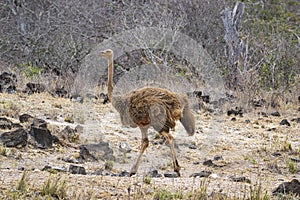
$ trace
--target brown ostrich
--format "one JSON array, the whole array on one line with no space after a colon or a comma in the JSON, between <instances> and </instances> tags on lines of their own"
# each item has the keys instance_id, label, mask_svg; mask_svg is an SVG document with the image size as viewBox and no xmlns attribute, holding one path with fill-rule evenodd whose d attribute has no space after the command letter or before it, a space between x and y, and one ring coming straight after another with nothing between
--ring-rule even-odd
<instances>
[{"instance_id":1,"label":"brown ostrich","mask_svg":"<svg viewBox=\"0 0 300 200\"><path fill-rule=\"evenodd\" d=\"M175 93L165 89L154 87L144 87L124 95L112 96L113 86L112 82L113 74L113 51L109 49L101 52L101 57L108 59L108 99L119 113L123 125L128 125L132 127L139 127L141 131L142 135L141 149L137 159L130 172L130 176L135 174L137 172L143 153L149 144L148 136L147 134L148 130L151 126L158 132L165 137L166 141L170 146L172 157L175 172L180 176L180 167L177 160L174 148L174 139L169 132L171 128L173 131L177 120L180 120L186 131L190 136L194 134L195 130L195 120L192 111L190 110L187 96L179 93Z\"/></svg>"}]
</instances>

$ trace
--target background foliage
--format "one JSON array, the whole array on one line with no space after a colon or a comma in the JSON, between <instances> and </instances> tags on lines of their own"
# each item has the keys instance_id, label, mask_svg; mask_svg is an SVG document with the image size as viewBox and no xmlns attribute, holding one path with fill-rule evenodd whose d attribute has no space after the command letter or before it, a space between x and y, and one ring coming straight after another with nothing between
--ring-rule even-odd
<instances>
[{"instance_id":1,"label":"background foliage","mask_svg":"<svg viewBox=\"0 0 300 200\"><path fill-rule=\"evenodd\" d=\"M81 61L99 43L115 34L141 26L168 28L182 32L202 44L214 60L216 64L221 70L225 79L230 83L230 73L232 69L228 62L228 54L227 45L224 39L225 32L220 13L227 7L233 9L235 2L220 0L209 1L197 0L145 0L141 1L121 0L88 0L84 1L76 0L72 1L64 0L2 0L0 4L0 58L2 62L20 68L29 67L24 71L28 74L44 73L59 77L74 76L79 70ZM300 2L295 0L272 0L268 1L244 0L245 10L239 32L239 41L244 44L244 48L237 64L238 69L237 73L238 81L234 88L244 91L253 90L280 90L285 91L295 84L300 73L300 56L299 52L300 36ZM144 57L150 56L144 53Z\"/></svg>"}]
</instances>

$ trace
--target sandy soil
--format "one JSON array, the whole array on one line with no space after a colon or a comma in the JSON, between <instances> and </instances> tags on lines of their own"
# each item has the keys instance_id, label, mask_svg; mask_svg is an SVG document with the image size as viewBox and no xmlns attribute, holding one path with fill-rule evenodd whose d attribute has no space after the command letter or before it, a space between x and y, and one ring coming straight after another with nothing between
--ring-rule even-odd
<instances>
[{"instance_id":1,"label":"sandy soil","mask_svg":"<svg viewBox=\"0 0 300 200\"><path fill-rule=\"evenodd\" d=\"M5 94L0 94L0 108L1 114L18 123L18 115L25 113L46 120L50 131L55 135L67 125L74 127L79 124L84 127L84 132L80 136L80 140L71 147L55 145L53 149L45 150L28 147L20 149L12 148L5 148L6 155L0 154L0 198L10 198L10 192L14 189L21 179L24 169L27 171L26 178L29 190L38 193L49 178L54 180L59 178L60 183L65 179L68 199L153 199L157 191L164 189L174 192L195 193L205 186L207 194L218 193L235 198L242 198L251 194L250 190L261 185L263 191L267 191L270 197L274 188L283 182L292 180L294 178L300 180L300 163L291 160L300 160L300 123L291 120L300 117L297 105L286 105L278 110L282 116L278 117L272 116L262 117L259 112L271 113L273 110L263 108L246 113L242 117L236 116L236 121L232 121L233 116L228 116L224 114L217 114L201 111L195 112L197 130L195 135L189 137L179 122L173 135L176 141L176 149L179 163L182 168L180 178L151 178L150 183L144 180L144 176L151 170L156 169L161 174L172 171L172 165L169 146L159 143L154 131L150 130L149 137L152 142L145 153L137 175L133 177L120 177L97 175L92 174L98 170L104 170L105 161L77 163L66 163L63 158L77 158L80 151L77 147L81 144L96 143L101 140L109 142L117 159L113 164L113 169L107 172L111 174L130 170L131 164L135 161L140 145L140 130L121 126L118 115L110 104L104 105L95 100L87 100L83 104L60 98L54 98L47 94L36 94L29 96L22 94L11 95ZM41 170L47 165L67 170L71 164L82 166L86 169L88 175L79 175L62 172L54 174ZM125 154L119 149L120 142L127 142L131 148L131 152ZM203 171L208 171L212 173L208 178L190 177L193 173L197 173ZM234 182L231 177L244 177L252 182ZM292 126L278 125L282 119L287 119ZM213 166L204 165L203 162L211 158ZM72 123L64 122L66 118L71 118L76 122ZM222 158L219 160L213 160L217 156Z\"/></svg>"}]
</instances>

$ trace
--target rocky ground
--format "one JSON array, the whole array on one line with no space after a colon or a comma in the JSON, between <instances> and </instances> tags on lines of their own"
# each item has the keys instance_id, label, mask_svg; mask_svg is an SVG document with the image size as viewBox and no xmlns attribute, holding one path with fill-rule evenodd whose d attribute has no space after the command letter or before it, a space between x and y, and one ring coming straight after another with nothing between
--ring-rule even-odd
<instances>
[{"instance_id":1,"label":"rocky ground","mask_svg":"<svg viewBox=\"0 0 300 200\"><path fill-rule=\"evenodd\" d=\"M27 114L35 118L45 120L48 131L58 140L53 140L53 145L49 147L45 144L41 145L30 136L26 145L13 147L5 145L0 145L0 199L47 199L51 197L55 199L205 199L272 199L277 198L272 194L281 183L293 181L294 194L289 197L296 199L295 195L300 193L299 181L300 177L300 112L298 102L281 105L277 110L261 107L250 112L236 115L224 112L211 112L199 110L195 111L196 123L196 132L194 136L188 136L179 122L173 135L176 141L176 149L179 163L182 168L180 178L174 177L169 147L164 142L163 138L158 137L156 133L151 128L149 135L151 143L145 153L137 175L130 177L126 177L131 165L135 160L139 150L141 137L139 130L122 126L117 113L110 104L102 104L99 100L86 98L82 103L65 98L55 98L47 93L27 95L23 93L11 94L0 93L0 111L2 118L8 119L13 124L18 124L30 133L33 121L20 122L20 115ZM6 127L1 126L0 135L13 130ZM67 132L62 131L68 126ZM84 147L89 152L83 152Z\"/></svg>"}]
</instances>

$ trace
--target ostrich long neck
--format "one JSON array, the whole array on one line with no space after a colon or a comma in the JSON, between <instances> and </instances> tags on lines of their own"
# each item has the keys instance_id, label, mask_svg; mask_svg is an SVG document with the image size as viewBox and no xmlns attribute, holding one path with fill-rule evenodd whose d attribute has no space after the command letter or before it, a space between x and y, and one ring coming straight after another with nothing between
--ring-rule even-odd
<instances>
[{"instance_id":1,"label":"ostrich long neck","mask_svg":"<svg viewBox=\"0 0 300 200\"><path fill-rule=\"evenodd\" d=\"M113 84L113 80L112 82L113 76L113 55L111 55L108 59L108 96L110 103L112 100Z\"/></svg>"}]
</instances>

